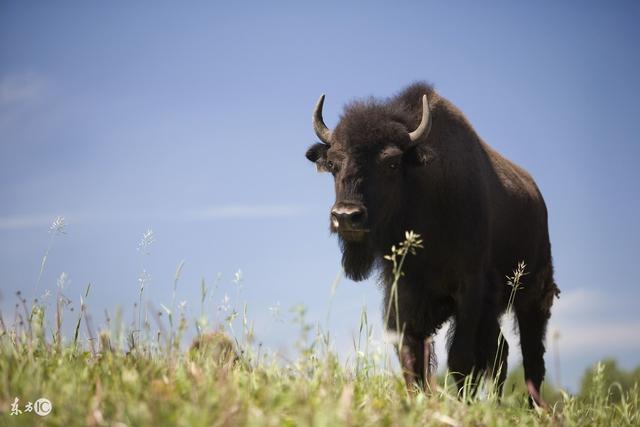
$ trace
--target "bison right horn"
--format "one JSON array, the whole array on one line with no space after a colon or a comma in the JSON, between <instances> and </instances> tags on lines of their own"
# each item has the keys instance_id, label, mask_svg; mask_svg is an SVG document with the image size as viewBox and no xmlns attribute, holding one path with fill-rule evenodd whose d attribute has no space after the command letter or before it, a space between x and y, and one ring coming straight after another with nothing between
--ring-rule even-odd
<instances>
[{"instance_id":1,"label":"bison right horn","mask_svg":"<svg viewBox=\"0 0 640 427\"><path fill-rule=\"evenodd\" d=\"M427 95L423 95L422 100L422 116L421 121L419 125L414 131L409 133L409 135L411 142L416 143L424 134L424 136L428 135L431 128L431 119L429 106L427 98ZM321 101L323 99L321 96Z\"/></svg>"},{"instance_id":2,"label":"bison right horn","mask_svg":"<svg viewBox=\"0 0 640 427\"><path fill-rule=\"evenodd\" d=\"M330 129L326 126L323 120L322 112L325 96L323 93L318 100L313 114L313 126L316 134L321 141L326 144L330 146L331 137L332 133Z\"/></svg>"}]
</instances>

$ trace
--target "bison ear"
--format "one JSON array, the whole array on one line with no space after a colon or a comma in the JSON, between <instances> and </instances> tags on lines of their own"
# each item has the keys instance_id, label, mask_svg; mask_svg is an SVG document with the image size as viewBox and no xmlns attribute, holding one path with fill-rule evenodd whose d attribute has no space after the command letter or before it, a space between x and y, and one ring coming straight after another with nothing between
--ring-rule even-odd
<instances>
[{"instance_id":1,"label":"bison ear","mask_svg":"<svg viewBox=\"0 0 640 427\"><path fill-rule=\"evenodd\" d=\"M425 144L418 144L405 153L404 156L407 163L414 166L425 166L431 163L436 157L436 153L432 148Z\"/></svg>"},{"instance_id":2,"label":"bison ear","mask_svg":"<svg viewBox=\"0 0 640 427\"><path fill-rule=\"evenodd\" d=\"M321 143L316 143L309 148L306 153L306 158L310 161L316 164L317 172L323 172L327 170L325 167L326 157L327 151L329 147L325 144Z\"/></svg>"}]
</instances>

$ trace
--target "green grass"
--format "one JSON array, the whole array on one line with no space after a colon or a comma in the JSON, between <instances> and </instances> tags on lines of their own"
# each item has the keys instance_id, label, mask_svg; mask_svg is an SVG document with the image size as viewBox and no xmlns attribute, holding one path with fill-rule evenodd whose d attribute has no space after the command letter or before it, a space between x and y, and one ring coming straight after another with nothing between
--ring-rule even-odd
<instances>
[{"instance_id":1,"label":"green grass","mask_svg":"<svg viewBox=\"0 0 640 427\"><path fill-rule=\"evenodd\" d=\"M203 280L200 316L190 322L175 301L175 291L182 267L181 262L175 274L173 302L155 315L139 309L145 282L141 279L137 318L127 327L119 310L103 330L94 332L85 302L91 290L88 286L74 312L70 311L73 305L63 294L66 277L60 277L54 308L35 302L30 307L20 293L13 324L7 326L0 312L0 425L183 426L240 425L295 426L443 425L476 426L549 425L640 425L640 391L638 383L613 382L610 378L624 377L609 365L598 365L585 383L589 385L576 397L546 386L542 395L551 404L548 409L529 409L521 371L512 372L505 386L506 395L500 400L491 392L491 384L484 385L478 397L458 397L447 375L441 374L436 390L428 396L416 390L408 391L399 372L390 368L389 355L371 346L372 331L363 310L359 335L354 341L355 352L345 363L333 352L328 333L306 322L304 306L294 307L294 321L300 329L300 337L295 343L297 354L292 361L256 345L245 305L242 313L231 310L222 325L210 325L204 303L209 291ZM42 397L49 398L54 410L44 417L25 412L11 416L12 405L17 397L19 410ZM399 245L388 259L398 265L396 283L405 256L421 246L417 234L412 244ZM182 345L189 324L193 324L197 339L187 349ZM73 326L71 337L65 338L61 331L64 320ZM143 240L145 251L153 236L149 231ZM238 271L234 282L240 286L241 275ZM50 244L42 263L41 273L44 268ZM518 282L512 284L514 298ZM150 317L155 319L156 328L152 328Z\"/></svg>"},{"instance_id":2,"label":"green grass","mask_svg":"<svg viewBox=\"0 0 640 427\"><path fill-rule=\"evenodd\" d=\"M272 354L235 356L235 343L221 333L205 334L196 347L184 352L175 352L149 346L127 352L110 350L105 336L102 347L95 354L69 346L59 349L34 340L31 344L5 333L0 339L0 425L33 425L39 423L54 425L176 425L189 426L230 425L317 426L362 425L542 425L557 422L566 425L639 425L640 393L637 385L625 394L622 401L611 403L611 388L596 377L592 395L580 399L565 394L549 411L529 409L524 393L510 393L500 402L490 398L460 401L450 388L440 387L432 397L419 393L408 393L400 376L381 367L372 355L361 354L356 368L343 366L335 355L308 347L296 362L282 363ZM8 415L15 397L21 398L21 406L29 400L46 397L53 402L53 412L44 418L28 412L15 416Z\"/></svg>"}]
</instances>

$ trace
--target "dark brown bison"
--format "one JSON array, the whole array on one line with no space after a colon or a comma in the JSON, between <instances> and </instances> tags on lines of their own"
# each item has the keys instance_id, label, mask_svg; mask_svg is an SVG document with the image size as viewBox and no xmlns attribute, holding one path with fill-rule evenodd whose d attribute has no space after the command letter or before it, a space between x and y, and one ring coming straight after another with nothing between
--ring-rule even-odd
<instances>
[{"instance_id":1,"label":"dark brown bison","mask_svg":"<svg viewBox=\"0 0 640 427\"><path fill-rule=\"evenodd\" d=\"M500 375L493 369L500 329L499 319L505 311L511 289L505 279L521 261L525 261L527 273L516 296L514 308L519 328L525 376L532 398L540 403L539 390L545 374L544 338L553 298L560 293L554 281L545 202L534 181L526 171L500 155L480 138L462 112L427 84L415 83L385 102L371 99L348 104L335 130L328 129L322 118L324 95L320 97L313 114L313 126L320 141L309 148L305 156L316 165L318 170L330 172L334 177L336 199L330 214L330 230L337 233L342 251L342 262L346 275L355 280L364 280L375 270L379 271L385 294L385 310L389 302L393 277L390 263L383 259L393 245L403 240L405 230L413 230L423 237L425 247L406 259L398 288L398 313L393 303L385 325L389 331L403 331L398 353L407 384L430 384L431 337L445 321L452 320L448 358L448 365L460 388L465 377L472 375L473 383L482 374L489 374L501 385L505 379L507 350L503 352Z\"/></svg>"}]
</instances>

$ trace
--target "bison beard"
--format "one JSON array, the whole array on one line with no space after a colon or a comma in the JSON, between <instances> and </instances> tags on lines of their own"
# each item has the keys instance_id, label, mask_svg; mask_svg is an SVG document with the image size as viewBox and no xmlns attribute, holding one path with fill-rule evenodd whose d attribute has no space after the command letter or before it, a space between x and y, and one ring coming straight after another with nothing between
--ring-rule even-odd
<instances>
[{"instance_id":1,"label":"bison beard","mask_svg":"<svg viewBox=\"0 0 640 427\"><path fill-rule=\"evenodd\" d=\"M332 208L332 231L338 234L345 274L355 281L365 280L375 270L380 270L387 308L394 277L382 257L401 241L405 231L413 230L421 234L425 242L424 248L406 259L398 286L397 314L393 305L387 326L390 332L403 331L402 345L397 350L408 387L430 384L431 337L444 321L450 320L453 325L448 357L449 368L461 388L467 375L474 382L484 373L494 378L499 391L505 378L508 347L497 357L496 346L500 332L500 318L506 309L510 291L504 280L522 260L527 264L525 282L516 296L513 308L518 322L526 383L532 400L541 405L540 389L545 373L544 358L544 339L554 297L560 293L554 281L545 202L537 186L528 173L496 152L479 137L462 112L427 84L417 83L384 102L373 100L349 104L335 129L329 129L322 120L323 95L318 101L313 116L313 125L320 142L309 147L306 156L321 171L334 175L336 202ZM501 369L496 370L492 363L498 358ZM361 241L348 237L362 235Z\"/></svg>"},{"instance_id":2,"label":"bison beard","mask_svg":"<svg viewBox=\"0 0 640 427\"><path fill-rule=\"evenodd\" d=\"M355 281L360 281L368 278L372 271L376 260L373 245L368 237L360 241L348 241L342 238L339 238L340 245L342 253L342 263L345 274L351 279Z\"/></svg>"}]
</instances>

